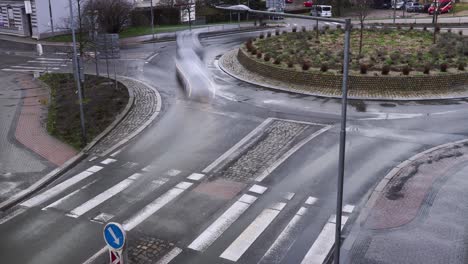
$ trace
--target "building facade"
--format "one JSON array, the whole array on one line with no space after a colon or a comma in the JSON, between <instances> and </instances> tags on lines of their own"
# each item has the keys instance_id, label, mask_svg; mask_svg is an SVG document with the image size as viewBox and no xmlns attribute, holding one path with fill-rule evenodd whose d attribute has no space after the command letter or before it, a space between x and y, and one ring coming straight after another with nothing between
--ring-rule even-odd
<instances>
[{"instance_id":1,"label":"building facade","mask_svg":"<svg viewBox=\"0 0 468 264\"><path fill-rule=\"evenodd\" d=\"M62 34L68 31L69 15L69 1L65 0L0 0L0 34L6 34L27 37L31 37L36 39L40 39L55 35Z\"/></svg>"}]
</instances>

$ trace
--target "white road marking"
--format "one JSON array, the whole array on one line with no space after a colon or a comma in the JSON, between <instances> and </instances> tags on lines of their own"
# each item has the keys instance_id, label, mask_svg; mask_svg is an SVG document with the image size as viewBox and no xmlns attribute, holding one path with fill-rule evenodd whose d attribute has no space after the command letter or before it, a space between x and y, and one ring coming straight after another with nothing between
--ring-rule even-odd
<instances>
[{"instance_id":1,"label":"white road marking","mask_svg":"<svg viewBox=\"0 0 468 264\"><path fill-rule=\"evenodd\" d=\"M69 194L54 202L41 209L42 210L44 211L50 208L54 208L61 204L62 203L67 200L74 195L79 192L82 188L81 188L79 189L78 189Z\"/></svg>"},{"instance_id":2,"label":"white road marking","mask_svg":"<svg viewBox=\"0 0 468 264\"><path fill-rule=\"evenodd\" d=\"M147 166L142 169L142 171L147 172L149 172L154 169L154 166L150 165Z\"/></svg>"},{"instance_id":3,"label":"white road marking","mask_svg":"<svg viewBox=\"0 0 468 264\"><path fill-rule=\"evenodd\" d=\"M292 238L294 230L299 222L302 216L307 212L307 208L301 207L288 224L282 231L275 241L273 243L259 262L260 263L271 263L271 259L273 258L276 260L275 263L280 261L283 256L283 253L288 251L292 245L295 239Z\"/></svg>"},{"instance_id":4,"label":"white road marking","mask_svg":"<svg viewBox=\"0 0 468 264\"><path fill-rule=\"evenodd\" d=\"M85 264L93 264L98 257L99 257L108 251L108 247L106 246L105 246L84 262L82 263Z\"/></svg>"},{"instance_id":5,"label":"white road marking","mask_svg":"<svg viewBox=\"0 0 468 264\"><path fill-rule=\"evenodd\" d=\"M290 192L286 192L288 193L284 194L284 196L283 196L286 200L290 201L295 195L295 193Z\"/></svg>"},{"instance_id":6,"label":"white road marking","mask_svg":"<svg viewBox=\"0 0 468 264\"><path fill-rule=\"evenodd\" d=\"M199 251L204 251L226 231L251 205L257 198L253 196L244 194L241 198L230 207L218 218L188 246L188 248Z\"/></svg>"},{"instance_id":7,"label":"white road marking","mask_svg":"<svg viewBox=\"0 0 468 264\"><path fill-rule=\"evenodd\" d=\"M91 157L88 161L90 162L95 160L99 157L96 156Z\"/></svg>"},{"instance_id":8,"label":"white road marking","mask_svg":"<svg viewBox=\"0 0 468 264\"><path fill-rule=\"evenodd\" d=\"M305 204L310 205L311 205L315 204L318 199L314 197L310 196L305 202Z\"/></svg>"},{"instance_id":9,"label":"white road marking","mask_svg":"<svg viewBox=\"0 0 468 264\"><path fill-rule=\"evenodd\" d=\"M21 69L13 69L5 68L3 69L2 70L2 71L13 72L42 72L45 70L35 70L29 69L31 70Z\"/></svg>"},{"instance_id":10,"label":"white road marking","mask_svg":"<svg viewBox=\"0 0 468 264\"><path fill-rule=\"evenodd\" d=\"M0 224L3 224L17 216L26 211L27 208L23 207L20 208L5 216L4 218L0 219Z\"/></svg>"},{"instance_id":11,"label":"white road marking","mask_svg":"<svg viewBox=\"0 0 468 264\"><path fill-rule=\"evenodd\" d=\"M254 185L248 190L251 192L259 194L263 194L268 188L266 187L255 184L256 185Z\"/></svg>"},{"instance_id":12,"label":"white road marking","mask_svg":"<svg viewBox=\"0 0 468 264\"><path fill-rule=\"evenodd\" d=\"M114 157L119 154L122 150L121 148L120 150L116 151L109 156Z\"/></svg>"},{"instance_id":13,"label":"white road marking","mask_svg":"<svg viewBox=\"0 0 468 264\"><path fill-rule=\"evenodd\" d=\"M204 174L196 173L192 173L191 175L186 178L194 181L199 181L203 178L204 178L205 175Z\"/></svg>"},{"instance_id":14,"label":"white road marking","mask_svg":"<svg viewBox=\"0 0 468 264\"><path fill-rule=\"evenodd\" d=\"M110 214L105 213L101 213L92 219L90 220L97 223L105 223L107 222L115 216Z\"/></svg>"},{"instance_id":15,"label":"white road marking","mask_svg":"<svg viewBox=\"0 0 468 264\"><path fill-rule=\"evenodd\" d=\"M193 186L193 183L187 182L182 182L178 184L174 187L177 188L184 190L188 189L192 184Z\"/></svg>"},{"instance_id":16,"label":"white road marking","mask_svg":"<svg viewBox=\"0 0 468 264\"><path fill-rule=\"evenodd\" d=\"M58 61L71 61L71 59L57 58L48 58L42 57L40 58L36 58L36 60L43 60Z\"/></svg>"},{"instance_id":17,"label":"white road marking","mask_svg":"<svg viewBox=\"0 0 468 264\"><path fill-rule=\"evenodd\" d=\"M46 64L50 64L57 65L61 64L61 62L51 61L38 61L34 60L32 61L27 61L27 63L31 63Z\"/></svg>"},{"instance_id":18,"label":"white road marking","mask_svg":"<svg viewBox=\"0 0 468 264\"><path fill-rule=\"evenodd\" d=\"M99 166L93 166L88 169L59 184L44 192L20 204L21 205L27 207L31 207L36 206L40 204L49 199L54 197L73 185L87 178L96 172L104 168Z\"/></svg>"},{"instance_id":19,"label":"white road marking","mask_svg":"<svg viewBox=\"0 0 468 264\"><path fill-rule=\"evenodd\" d=\"M94 173L99 171L103 169L103 167L95 165L96 166L93 166L86 170L87 171L92 172Z\"/></svg>"},{"instance_id":20,"label":"white road marking","mask_svg":"<svg viewBox=\"0 0 468 264\"><path fill-rule=\"evenodd\" d=\"M239 260L240 258L248 249L263 232L270 225L280 212L283 207L287 204L284 203L274 204L273 208L264 209L256 219L247 227L227 249L219 256L222 258L227 259L235 262ZM275 209L274 208L279 208L279 210Z\"/></svg>"},{"instance_id":21,"label":"white road marking","mask_svg":"<svg viewBox=\"0 0 468 264\"><path fill-rule=\"evenodd\" d=\"M101 160L101 164L108 165L108 164L116 162L116 160L111 158L107 158L109 159L106 159L102 161Z\"/></svg>"},{"instance_id":22,"label":"white road marking","mask_svg":"<svg viewBox=\"0 0 468 264\"><path fill-rule=\"evenodd\" d=\"M141 176L141 174L135 174L122 181L91 199L72 210L67 216L71 217L76 218L84 214L102 203L106 201L120 192L125 189Z\"/></svg>"},{"instance_id":23,"label":"white road marking","mask_svg":"<svg viewBox=\"0 0 468 264\"><path fill-rule=\"evenodd\" d=\"M153 57L157 57L155 56L159 55L159 53L155 53L155 54L151 56L151 57L146 60L148 62L149 62L153 59L155 58Z\"/></svg>"},{"instance_id":24,"label":"white road marking","mask_svg":"<svg viewBox=\"0 0 468 264\"><path fill-rule=\"evenodd\" d=\"M181 249L177 247L174 248L160 259L156 264L168 264L182 252L182 249Z\"/></svg>"},{"instance_id":25,"label":"white road marking","mask_svg":"<svg viewBox=\"0 0 468 264\"><path fill-rule=\"evenodd\" d=\"M30 69L45 70L47 69L52 70L58 70L59 68L42 67L41 67L25 66L11 66L12 68L23 69Z\"/></svg>"},{"instance_id":26,"label":"white road marking","mask_svg":"<svg viewBox=\"0 0 468 264\"><path fill-rule=\"evenodd\" d=\"M319 130L311 135L292 147L291 149L284 154L275 162L262 172L255 180L255 181L260 182L262 181L280 165L288 158L292 155L311 140L325 132L331 128L331 126L325 126L325 127Z\"/></svg>"},{"instance_id":27,"label":"white road marking","mask_svg":"<svg viewBox=\"0 0 468 264\"><path fill-rule=\"evenodd\" d=\"M132 230L136 226L144 221L149 217L158 211L164 206L176 198L186 190L174 187L162 195L146 206L129 219L124 222L123 225L124 229L128 231ZM188 183L191 185L193 183Z\"/></svg>"},{"instance_id":28,"label":"white road marking","mask_svg":"<svg viewBox=\"0 0 468 264\"><path fill-rule=\"evenodd\" d=\"M232 147L221 156L212 163L201 172L206 173L208 173L236 151L237 150L242 147L245 143L266 126L271 122L272 122L273 118L268 118L265 120L241 140Z\"/></svg>"},{"instance_id":29,"label":"white road marking","mask_svg":"<svg viewBox=\"0 0 468 264\"><path fill-rule=\"evenodd\" d=\"M166 174L172 177L175 176L176 176L182 172L180 170L172 169L168 171L167 170Z\"/></svg>"},{"instance_id":30,"label":"white road marking","mask_svg":"<svg viewBox=\"0 0 468 264\"><path fill-rule=\"evenodd\" d=\"M334 244L335 234L335 228L336 224L329 221L337 217L332 215L331 219L327 222L319 235L305 256L301 263L302 264L323 264L327 256L332 248ZM348 217L342 217L342 223L341 230L347 221Z\"/></svg>"},{"instance_id":31,"label":"white road marking","mask_svg":"<svg viewBox=\"0 0 468 264\"><path fill-rule=\"evenodd\" d=\"M346 213L351 214L353 211L355 207L356 206L352 205L347 204L347 206L346 204L342 210L345 214Z\"/></svg>"}]
</instances>

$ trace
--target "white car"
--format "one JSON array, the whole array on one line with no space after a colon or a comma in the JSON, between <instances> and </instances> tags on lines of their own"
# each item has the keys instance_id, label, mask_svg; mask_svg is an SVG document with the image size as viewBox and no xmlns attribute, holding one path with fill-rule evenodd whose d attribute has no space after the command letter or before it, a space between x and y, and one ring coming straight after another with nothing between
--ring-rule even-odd
<instances>
[{"instance_id":1,"label":"white car","mask_svg":"<svg viewBox=\"0 0 468 264\"><path fill-rule=\"evenodd\" d=\"M311 9L310 14L311 16L326 17L331 17L332 15L332 6L328 5L313 5Z\"/></svg>"},{"instance_id":2,"label":"white car","mask_svg":"<svg viewBox=\"0 0 468 264\"><path fill-rule=\"evenodd\" d=\"M404 8L405 4L405 2L404 1L400 1L396 3L396 8L395 5L395 1L393 1L392 4L392 9L402 10L400 9Z\"/></svg>"}]
</instances>

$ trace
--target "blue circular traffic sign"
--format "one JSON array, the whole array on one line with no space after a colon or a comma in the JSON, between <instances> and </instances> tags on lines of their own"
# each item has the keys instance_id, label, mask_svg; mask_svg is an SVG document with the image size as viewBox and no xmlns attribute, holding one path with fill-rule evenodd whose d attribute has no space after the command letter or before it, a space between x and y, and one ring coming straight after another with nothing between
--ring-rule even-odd
<instances>
[{"instance_id":1,"label":"blue circular traffic sign","mask_svg":"<svg viewBox=\"0 0 468 264\"><path fill-rule=\"evenodd\" d=\"M125 232L123 228L120 224L112 222L109 222L104 228L104 239L107 244L111 249L118 250L122 249L125 243Z\"/></svg>"}]
</instances>

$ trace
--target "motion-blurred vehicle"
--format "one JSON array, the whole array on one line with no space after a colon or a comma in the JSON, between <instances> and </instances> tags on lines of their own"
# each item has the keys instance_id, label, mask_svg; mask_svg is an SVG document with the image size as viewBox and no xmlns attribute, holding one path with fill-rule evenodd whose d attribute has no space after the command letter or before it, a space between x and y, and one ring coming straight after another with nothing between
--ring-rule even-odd
<instances>
[{"instance_id":1,"label":"motion-blurred vehicle","mask_svg":"<svg viewBox=\"0 0 468 264\"><path fill-rule=\"evenodd\" d=\"M306 1L303 3L304 7L312 7L313 6L313 2L311 1Z\"/></svg>"},{"instance_id":2,"label":"motion-blurred vehicle","mask_svg":"<svg viewBox=\"0 0 468 264\"><path fill-rule=\"evenodd\" d=\"M210 102L215 96L215 88L214 83L206 67L201 58L203 53L203 49L198 38L198 34L187 31L183 31L177 35L177 48L175 62L177 77L184 89L187 97L202 102Z\"/></svg>"},{"instance_id":3,"label":"motion-blurred vehicle","mask_svg":"<svg viewBox=\"0 0 468 264\"><path fill-rule=\"evenodd\" d=\"M310 13L311 16L326 17L331 17L332 15L332 6L328 5L314 5L311 10Z\"/></svg>"},{"instance_id":4,"label":"motion-blurred vehicle","mask_svg":"<svg viewBox=\"0 0 468 264\"><path fill-rule=\"evenodd\" d=\"M451 0L442 0L438 2L439 4L438 13L441 14L451 12L453 8L453 5ZM434 1L429 8L428 11L428 13L432 15L436 10L436 4Z\"/></svg>"},{"instance_id":5,"label":"motion-blurred vehicle","mask_svg":"<svg viewBox=\"0 0 468 264\"><path fill-rule=\"evenodd\" d=\"M405 6L406 12L422 12L423 8L423 5L419 4L421 3L413 2L409 2L408 4L407 2Z\"/></svg>"}]
</instances>

